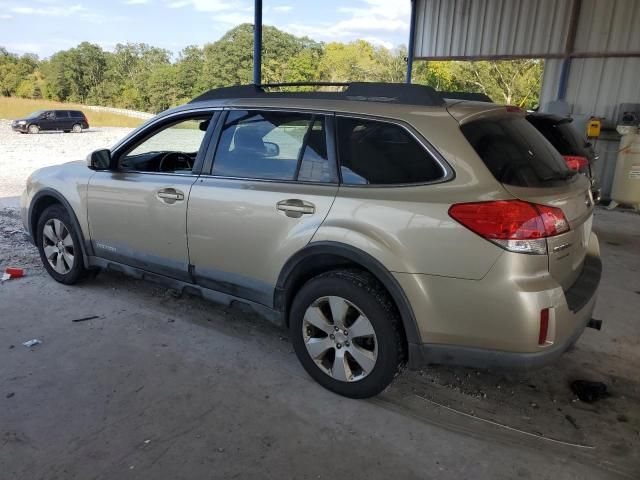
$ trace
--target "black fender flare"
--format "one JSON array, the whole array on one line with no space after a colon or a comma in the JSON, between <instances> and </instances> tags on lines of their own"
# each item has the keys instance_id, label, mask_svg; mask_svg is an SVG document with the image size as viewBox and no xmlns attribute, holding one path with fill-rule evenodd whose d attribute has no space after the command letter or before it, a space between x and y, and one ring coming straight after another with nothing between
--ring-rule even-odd
<instances>
[{"instance_id":1,"label":"black fender flare","mask_svg":"<svg viewBox=\"0 0 640 480\"><path fill-rule=\"evenodd\" d=\"M37 192L33 197L30 203L28 211L28 224L29 232L34 244L37 244L37 236L33 229L34 225L37 224L38 218L34 218L34 206L38 204L39 200L44 197L52 197L64 207L69 214L74 227L80 239L80 245L82 253L84 266L88 268L89 266L88 251L92 253L91 245L85 240L83 231L80 225L74 210L64 196L55 189L47 187Z\"/></svg>"},{"instance_id":2,"label":"black fender flare","mask_svg":"<svg viewBox=\"0 0 640 480\"><path fill-rule=\"evenodd\" d=\"M311 243L297 252L286 262L279 275L276 286L274 302L276 309L281 311L286 322L287 311L289 300L287 296L293 272L306 260L316 255L330 255L342 257L349 261L360 265L377 278L390 294L399 311L408 344L422 344L420 333L413 310L403 290L398 282L387 268L371 255L351 245L330 241L320 241Z\"/></svg>"}]
</instances>

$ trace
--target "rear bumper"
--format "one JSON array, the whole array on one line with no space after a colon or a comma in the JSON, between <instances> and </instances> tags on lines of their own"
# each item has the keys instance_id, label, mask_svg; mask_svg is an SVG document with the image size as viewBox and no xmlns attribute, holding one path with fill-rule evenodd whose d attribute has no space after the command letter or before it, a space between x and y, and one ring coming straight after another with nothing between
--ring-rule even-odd
<instances>
[{"instance_id":1,"label":"rear bumper","mask_svg":"<svg viewBox=\"0 0 640 480\"><path fill-rule=\"evenodd\" d=\"M505 254L482 280L476 281L408 274L395 274L413 306L422 338L422 343L409 345L409 367L418 367L425 364L451 364L483 368L536 369L554 361L576 342L591 319L595 305L602 268L596 236L592 234L589 251L581 275L567 291L563 291L543 267L537 275L519 275L517 254ZM542 345L538 344L541 310L549 307L550 313L547 341Z\"/></svg>"},{"instance_id":2,"label":"rear bumper","mask_svg":"<svg viewBox=\"0 0 640 480\"><path fill-rule=\"evenodd\" d=\"M543 367L555 361L560 357L579 339L591 319L596 299L595 294L584 307L576 313L578 317L573 330L570 335L543 350L536 352L513 352L453 345L431 344L409 345L410 367L414 368L428 364L437 364L456 365L489 369L522 370L531 370Z\"/></svg>"}]
</instances>

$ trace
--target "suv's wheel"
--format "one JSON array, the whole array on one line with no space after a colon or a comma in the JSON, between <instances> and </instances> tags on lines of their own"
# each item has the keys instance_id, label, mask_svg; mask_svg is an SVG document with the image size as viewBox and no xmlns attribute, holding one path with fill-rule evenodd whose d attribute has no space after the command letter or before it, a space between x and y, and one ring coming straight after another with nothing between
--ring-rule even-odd
<instances>
[{"instance_id":1,"label":"suv's wheel","mask_svg":"<svg viewBox=\"0 0 640 480\"><path fill-rule=\"evenodd\" d=\"M305 370L321 385L338 394L354 398L365 398L378 394L388 386L399 371L404 360L402 336L399 318L387 293L371 275L357 270L342 270L326 273L314 278L305 284L297 294L292 304L290 316L290 331L295 351Z\"/></svg>"},{"instance_id":2,"label":"suv's wheel","mask_svg":"<svg viewBox=\"0 0 640 480\"><path fill-rule=\"evenodd\" d=\"M52 205L45 210L40 217L37 226L37 244L43 264L48 273L57 281L66 284L74 284L86 275L87 271L84 267L79 236L75 230L68 213L65 208L60 205Z\"/></svg>"},{"instance_id":3,"label":"suv's wheel","mask_svg":"<svg viewBox=\"0 0 640 480\"><path fill-rule=\"evenodd\" d=\"M28 133L31 134L38 134L40 130L39 126L34 124L30 124L28 128Z\"/></svg>"},{"instance_id":4,"label":"suv's wheel","mask_svg":"<svg viewBox=\"0 0 640 480\"><path fill-rule=\"evenodd\" d=\"M72 127L72 132L75 133L81 133L82 131L82 126L79 124L74 124Z\"/></svg>"}]
</instances>

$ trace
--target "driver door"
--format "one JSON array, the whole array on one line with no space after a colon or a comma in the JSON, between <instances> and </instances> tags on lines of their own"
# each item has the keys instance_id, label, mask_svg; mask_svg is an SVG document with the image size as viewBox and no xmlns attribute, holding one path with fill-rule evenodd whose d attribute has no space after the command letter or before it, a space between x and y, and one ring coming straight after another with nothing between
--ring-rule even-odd
<instances>
[{"instance_id":1,"label":"driver door","mask_svg":"<svg viewBox=\"0 0 640 480\"><path fill-rule=\"evenodd\" d=\"M89 226L92 245L97 256L166 276L186 281L190 280L186 230L187 206L190 190L197 177L197 172L205 152L206 140L212 114L200 114L157 126L151 126L137 135L113 152L113 170L97 171L90 179L87 195Z\"/></svg>"}]
</instances>

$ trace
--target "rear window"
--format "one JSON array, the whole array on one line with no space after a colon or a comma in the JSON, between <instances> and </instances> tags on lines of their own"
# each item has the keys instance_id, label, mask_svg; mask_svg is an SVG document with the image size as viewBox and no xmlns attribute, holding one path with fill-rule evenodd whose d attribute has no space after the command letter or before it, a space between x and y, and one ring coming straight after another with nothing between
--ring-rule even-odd
<instances>
[{"instance_id":1,"label":"rear window","mask_svg":"<svg viewBox=\"0 0 640 480\"><path fill-rule=\"evenodd\" d=\"M504 117L478 120L461 126L462 132L497 180L504 184L523 187L553 187L570 181L575 173L568 169L560 153L523 117L506 116Z\"/></svg>"},{"instance_id":2,"label":"rear window","mask_svg":"<svg viewBox=\"0 0 640 480\"><path fill-rule=\"evenodd\" d=\"M588 156L584 146L585 142L576 129L572 126L570 122L561 122L559 123L547 120L531 118L529 120L562 155L575 155Z\"/></svg>"},{"instance_id":3,"label":"rear window","mask_svg":"<svg viewBox=\"0 0 640 480\"><path fill-rule=\"evenodd\" d=\"M337 124L339 153L342 179L343 183L355 185L362 184L379 185L425 183L437 180L444 176L444 171L413 136L401 126L385 122L354 118L346 118L340 117Z\"/></svg>"}]
</instances>

